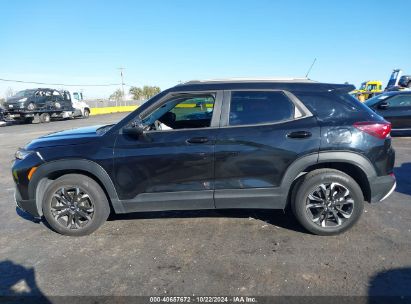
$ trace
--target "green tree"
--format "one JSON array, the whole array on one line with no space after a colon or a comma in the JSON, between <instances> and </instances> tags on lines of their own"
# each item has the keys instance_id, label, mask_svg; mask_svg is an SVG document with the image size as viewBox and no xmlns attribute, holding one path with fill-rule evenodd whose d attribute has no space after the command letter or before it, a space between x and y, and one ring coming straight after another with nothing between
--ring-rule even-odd
<instances>
[{"instance_id":1,"label":"green tree","mask_svg":"<svg viewBox=\"0 0 411 304\"><path fill-rule=\"evenodd\" d=\"M117 102L122 100L123 98L123 94L121 89L117 89L114 93L110 95L109 99L112 100L116 101Z\"/></svg>"},{"instance_id":2,"label":"green tree","mask_svg":"<svg viewBox=\"0 0 411 304\"><path fill-rule=\"evenodd\" d=\"M142 90L143 92L143 97L144 95L145 99L148 99L152 97L161 92L161 89L159 87L155 86L144 86Z\"/></svg>"},{"instance_id":3,"label":"green tree","mask_svg":"<svg viewBox=\"0 0 411 304\"><path fill-rule=\"evenodd\" d=\"M133 99L136 100L140 100L144 98L143 90L139 87L132 86L129 90L129 92L132 96L133 94Z\"/></svg>"}]
</instances>

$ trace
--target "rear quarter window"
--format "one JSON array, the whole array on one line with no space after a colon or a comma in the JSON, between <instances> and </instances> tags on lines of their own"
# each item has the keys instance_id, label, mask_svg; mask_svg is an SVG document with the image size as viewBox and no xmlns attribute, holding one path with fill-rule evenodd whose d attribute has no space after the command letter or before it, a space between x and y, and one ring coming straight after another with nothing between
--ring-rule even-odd
<instances>
[{"instance_id":1,"label":"rear quarter window","mask_svg":"<svg viewBox=\"0 0 411 304\"><path fill-rule=\"evenodd\" d=\"M383 119L380 117L367 106L348 94L343 94L332 92L320 92L322 93L314 92L293 92L305 105L320 121L332 122L338 125L340 119L358 120Z\"/></svg>"}]
</instances>

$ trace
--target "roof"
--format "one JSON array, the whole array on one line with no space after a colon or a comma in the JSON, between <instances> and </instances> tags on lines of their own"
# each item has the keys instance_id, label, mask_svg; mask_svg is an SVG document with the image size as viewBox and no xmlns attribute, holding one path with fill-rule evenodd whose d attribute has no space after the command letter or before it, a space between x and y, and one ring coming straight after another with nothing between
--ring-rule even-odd
<instances>
[{"instance_id":1,"label":"roof","mask_svg":"<svg viewBox=\"0 0 411 304\"><path fill-rule=\"evenodd\" d=\"M179 84L167 90L172 92L187 91L228 90L255 89L257 90L272 89L287 90L292 92L295 91L339 91L348 92L355 89L354 85L346 84L335 84L323 83L311 80L307 78L230 78L228 79L195 80L194 80Z\"/></svg>"}]
</instances>

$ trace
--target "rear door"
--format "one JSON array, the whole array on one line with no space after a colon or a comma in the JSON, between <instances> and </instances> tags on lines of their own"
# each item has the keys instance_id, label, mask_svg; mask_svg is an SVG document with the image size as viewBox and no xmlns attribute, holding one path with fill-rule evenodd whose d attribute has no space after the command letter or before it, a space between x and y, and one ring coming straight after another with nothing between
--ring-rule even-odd
<instances>
[{"instance_id":1,"label":"rear door","mask_svg":"<svg viewBox=\"0 0 411 304\"><path fill-rule=\"evenodd\" d=\"M280 187L282 179L289 165L302 156L313 153L318 153L320 142L320 128L316 120L309 111L295 96L288 92L277 90L238 90L225 92L222 113L221 126L217 135L215 151L215 203L217 208L284 208L284 193L281 193Z\"/></svg>"}]
</instances>

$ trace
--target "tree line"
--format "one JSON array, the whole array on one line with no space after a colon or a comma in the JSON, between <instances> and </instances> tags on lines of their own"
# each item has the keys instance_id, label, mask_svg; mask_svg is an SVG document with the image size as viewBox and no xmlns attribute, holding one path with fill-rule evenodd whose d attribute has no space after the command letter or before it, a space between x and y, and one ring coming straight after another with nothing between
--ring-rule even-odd
<instances>
[{"instance_id":1,"label":"tree line","mask_svg":"<svg viewBox=\"0 0 411 304\"><path fill-rule=\"evenodd\" d=\"M134 86L130 87L129 92L133 97L134 100L145 100L149 99L162 91L161 90L158 86L147 86L139 87ZM123 93L121 89L117 89L114 93L110 95L109 99L112 100L119 101L123 99Z\"/></svg>"}]
</instances>

